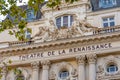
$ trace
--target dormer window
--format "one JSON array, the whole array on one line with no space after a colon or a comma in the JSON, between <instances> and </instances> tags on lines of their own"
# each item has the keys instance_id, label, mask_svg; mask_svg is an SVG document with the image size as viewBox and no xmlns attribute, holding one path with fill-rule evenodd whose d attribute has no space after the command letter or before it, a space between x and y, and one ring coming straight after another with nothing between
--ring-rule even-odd
<instances>
[{"instance_id":1,"label":"dormer window","mask_svg":"<svg viewBox=\"0 0 120 80\"><path fill-rule=\"evenodd\" d=\"M28 9L27 12L27 21L33 21L35 19L34 10Z\"/></svg>"},{"instance_id":2,"label":"dormer window","mask_svg":"<svg viewBox=\"0 0 120 80\"><path fill-rule=\"evenodd\" d=\"M116 0L100 0L99 3L99 7L101 8L105 8L112 7L116 5Z\"/></svg>"},{"instance_id":3,"label":"dormer window","mask_svg":"<svg viewBox=\"0 0 120 80\"><path fill-rule=\"evenodd\" d=\"M73 20L73 16L71 15L65 15L63 16L57 17L56 20L56 25L58 28L65 27L70 27L72 24Z\"/></svg>"}]
</instances>

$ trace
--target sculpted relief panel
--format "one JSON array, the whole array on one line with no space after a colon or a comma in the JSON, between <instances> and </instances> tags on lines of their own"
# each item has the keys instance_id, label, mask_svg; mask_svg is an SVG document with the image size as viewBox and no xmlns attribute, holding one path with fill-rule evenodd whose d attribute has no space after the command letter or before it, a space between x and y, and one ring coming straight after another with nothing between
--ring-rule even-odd
<instances>
[{"instance_id":1,"label":"sculpted relief panel","mask_svg":"<svg viewBox=\"0 0 120 80\"><path fill-rule=\"evenodd\" d=\"M33 38L33 40L40 42L49 41L55 40L64 39L70 38L83 36L87 34L85 33L90 33L91 34L94 28L95 27L92 27L86 24L85 21L80 21L77 19L73 22L71 27L61 27L59 30L55 25L53 20L48 21L50 22L50 26L49 24L50 27L39 27L39 31Z\"/></svg>"}]
</instances>

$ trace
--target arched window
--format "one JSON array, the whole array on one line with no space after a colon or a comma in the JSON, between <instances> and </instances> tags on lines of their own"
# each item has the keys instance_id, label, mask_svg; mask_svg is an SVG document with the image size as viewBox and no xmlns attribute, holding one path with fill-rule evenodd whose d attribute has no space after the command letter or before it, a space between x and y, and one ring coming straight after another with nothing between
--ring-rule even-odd
<instances>
[{"instance_id":1,"label":"arched window","mask_svg":"<svg viewBox=\"0 0 120 80\"><path fill-rule=\"evenodd\" d=\"M60 79L65 79L69 76L69 72L65 70L64 70L60 72L59 75Z\"/></svg>"},{"instance_id":2,"label":"arched window","mask_svg":"<svg viewBox=\"0 0 120 80\"><path fill-rule=\"evenodd\" d=\"M118 71L118 67L114 64L111 64L107 66L107 72L109 73L113 73L117 71Z\"/></svg>"},{"instance_id":3,"label":"arched window","mask_svg":"<svg viewBox=\"0 0 120 80\"><path fill-rule=\"evenodd\" d=\"M99 0L99 7L104 8L112 7L116 5L116 0Z\"/></svg>"},{"instance_id":4,"label":"arched window","mask_svg":"<svg viewBox=\"0 0 120 80\"><path fill-rule=\"evenodd\" d=\"M63 16L57 17L56 20L56 25L58 28L65 27L70 27L72 24L73 20L73 16L71 15L65 15Z\"/></svg>"},{"instance_id":5,"label":"arched window","mask_svg":"<svg viewBox=\"0 0 120 80\"><path fill-rule=\"evenodd\" d=\"M25 77L22 75L17 75L16 78L16 80L25 80Z\"/></svg>"}]
</instances>

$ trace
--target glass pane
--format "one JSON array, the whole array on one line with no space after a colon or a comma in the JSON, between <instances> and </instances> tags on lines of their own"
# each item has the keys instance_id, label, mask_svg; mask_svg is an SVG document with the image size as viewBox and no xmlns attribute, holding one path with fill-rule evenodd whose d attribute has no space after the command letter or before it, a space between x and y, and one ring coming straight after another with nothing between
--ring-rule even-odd
<instances>
[{"instance_id":1,"label":"glass pane","mask_svg":"<svg viewBox=\"0 0 120 80\"><path fill-rule=\"evenodd\" d=\"M68 16L64 16L63 19L63 26L68 27Z\"/></svg>"},{"instance_id":2,"label":"glass pane","mask_svg":"<svg viewBox=\"0 0 120 80\"><path fill-rule=\"evenodd\" d=\"M110 26L115 26L115 23L114 22L110 22Z\"/></svg>"},{"instance_id":3,"label":"glass pane","mask_svg":"<svg viewBox=\"0 0 120 80\"><path fill-rule=\"evenodd\" d=\"M109 20L114 20L114 17L110 17L112 18L109 18Z\"/></svg>"},{"instance_id":4,"label":"glass pane","mask_svg":"<svg viewBox=\"0 0 120 80\"><path fill-rule=\"evenodd\" d=\"M118 67L114 65L110 65L107 69L107 72L116 72L118 69Z\"/></svg>"},{"instance_id":5,"label":"glass pane","mask_svg":"<svg viewBox=\"0 0 120 80\"><path fill-rule=\"evenodd\" d=\"M69 75L70 74L66 71L62 71L60 74L60 78L63 79L67 78Z\"/></svg>"},{"instance_id":6,"label":"glass pane","mask_svg":"<svg viewBox=\"0 0 120 80\"><path fill-rule=\"evenodd\" d=\"M104 8L112 7L112 6L116 5L116 1L114 0L101 0L101 1L99 5Z\"/></svg>"},{"instance_id":7,"label":"glass pane","mask_svg":"<svg viewBox=\"0 0 120 80\"><path fill-rule=\"evenodd\" d=\"M61 17L56 19L56 24L59 29L61 26Z\"/></svg>"},{"instance_id":8,"label":"glass pane","mask_svg":"<svg viewBox=\"0 0 120 80\"><path fill-rule=\"evenodd\" d=\"M108 27L108 23L103 23L104 28L105 27Z\"/></svg>"}]
</instances>

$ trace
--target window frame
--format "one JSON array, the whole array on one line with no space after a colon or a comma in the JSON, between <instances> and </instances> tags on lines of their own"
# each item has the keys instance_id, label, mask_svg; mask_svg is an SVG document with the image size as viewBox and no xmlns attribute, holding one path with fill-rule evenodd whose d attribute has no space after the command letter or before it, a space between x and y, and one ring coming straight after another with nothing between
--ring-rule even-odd
<instances>
[{"instance_id":1,"label":"window frame","mask_svg":"<svg viewBox=\"0 0 120 80\"><path fill-rule=\"evenodd\" d=\"M102 17L102 22L103 29L104 28L108 27L114 27L116 25L115 20L115 16L110 16L106 17ZM111 25L112 22L115 24L112 26ZM103 25L106 23L108 26ZM113 20L110 20L110 18L113 18ZM105 21L103 19L104 19L108 19Z\"/></svg>"},{"instance_id":2,"label":"window frame","mask_svg":"<svg viewBox=\"0 0 120 80\"><path fill-rule=\"evenodd\" d=\"M59 72L59 78L61 79L65 79L69 76L69 72L67 70L63 70ZM67 73L67 76L62 76L65 75L66 75Z\"/></svg>"},{"instance_id":3,"label":"window frame","mask_svg":"<svg viewBox=\"0 0 120 80\"><path fill-rule=\"evenodd\" d=\"M112 74L117 72L118 70L118 66L116 64L112 63L113 64L108 64L106 68L107 73ZM114 71L110 70L114 68Z\"/></svg>"},{"instance_id":4,"label":"window frame","mask_svg":"<svg viewBox=\"0 0 120 80\"><path fill-rule=\"evenodd\" d=\"M73 22L73 15L69 14L69 15L64 15L56 17L56 18L55 21L56 19L56 24L57 28L67 27L71 27ZM65 25L64 20L64 16L65 18L67 16L67 21L66 25L68 26L63 26ZM57 20L57 19L60 19L59 23L60 22L59 26L58 27Z\"/></svg>"},{"instance_id":5,"label":"window frame","mask_svg":"<svg viewBox=\"0 0 120 80\"><path fill-rule=\"evenodd\" d=\"M112 7L117 5L116 0L101 0L99 2L99 7L102 8L107 8ZM110 3L108 2L110 1ZM106 3L106 4L105 5L105 3Z\"/></svg>"}]
</instances>

